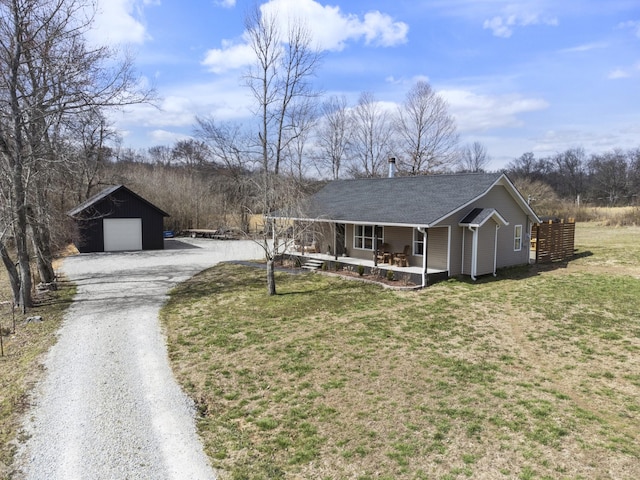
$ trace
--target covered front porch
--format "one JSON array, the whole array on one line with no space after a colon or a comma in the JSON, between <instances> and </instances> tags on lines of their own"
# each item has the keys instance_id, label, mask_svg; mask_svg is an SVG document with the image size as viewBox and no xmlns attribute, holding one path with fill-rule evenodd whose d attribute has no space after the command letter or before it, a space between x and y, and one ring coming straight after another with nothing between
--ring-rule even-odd
<instances>
[{"instance_id":1,"label":"covered front porch","mask_svg":"<svg viewBox=\"0 0 640 480\"><path fill-rule=\"evenodd\" d=\"M305 263L307 259L317 260L325 264L326 271L334 271L340 268L347 269L355 271L360 265L364 267L366 273L377 272L377 276L386 277L388 271L393 271L395 280L408 281L418 286L428 286L448 278L448 271L445 269L427 268L425 277L423 279L423 268L415 266L400 266L389 263L374 262L373 258L370 260L342 255L337 257L333 255L324 253L301 252L294 249L287 249L284 254L291 258L298 258L301 265Z\"/></svg>"}]
</instances>

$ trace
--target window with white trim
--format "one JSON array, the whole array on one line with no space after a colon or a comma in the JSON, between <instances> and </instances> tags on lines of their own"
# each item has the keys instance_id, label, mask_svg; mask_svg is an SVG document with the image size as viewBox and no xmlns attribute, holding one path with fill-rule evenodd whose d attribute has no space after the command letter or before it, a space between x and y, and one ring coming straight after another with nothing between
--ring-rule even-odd
<instances>
[{"instance_id":1,"label":"window with white trim","mask_svg":"<svg viewBox=\"0 0 640 480\"><path fill-rule=\"evenodd\" d=\"M424 253L424 234L417 229L413 229L413 255L418 256L422 256Z\"/></svg>"},{"instance_id":2,"label":"window with white trim","mask_svg":"<svg viewBox=\"0 0 640 480\"><path fill-rule=\"evenodd\" d=\"M371 250L372 252L375 248L374 243L374 227L370 225L355 225L354 230L354 249ZM384 231L382 226L376 226L376 231L379 245L384 243Z\"/></svg>"},{"instance_id":3,"label":"window with white trim","mask_svg":"<svg viewBox=\"0 0 640 480\"><path fill-rule=\"evenodd\" d=\"M514 230L514 251L520 251L522 248L522 225L515 225Z\"/></svg>"}]
</instances>

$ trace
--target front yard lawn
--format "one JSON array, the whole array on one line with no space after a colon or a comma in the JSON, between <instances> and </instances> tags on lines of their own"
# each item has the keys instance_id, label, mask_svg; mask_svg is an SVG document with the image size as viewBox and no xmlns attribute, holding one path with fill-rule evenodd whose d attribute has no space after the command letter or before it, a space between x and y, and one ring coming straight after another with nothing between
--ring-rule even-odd
<instances>
[{"instance_id":1,"label":"front yard lawn","mask_svg":"<svg viewBox=\"0 0 640 480\"><path fill-rule=\"evenodd\" d=\"M199 428L205 448L222 479L427 479L481 478L530 479L640 479L640 267L627 259L639 258L638 229L618 229L617 235L608 235L601 227L579 225L576 237L579 259L553 269L513 269L475 283L451 280L417 292L388 291L376 286L314 274L297 275L277 274L278 296L267 297L264 271L224 263L175 288L162 314L169 341L169 352L176 375L196 403L199 413Z\"/></svg>"}]
</instances>

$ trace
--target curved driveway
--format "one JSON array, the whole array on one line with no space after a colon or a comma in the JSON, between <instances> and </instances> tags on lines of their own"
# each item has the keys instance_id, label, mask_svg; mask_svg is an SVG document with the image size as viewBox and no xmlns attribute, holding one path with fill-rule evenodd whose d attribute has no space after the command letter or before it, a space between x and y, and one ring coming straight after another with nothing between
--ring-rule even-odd
<instances>
[{"instance_id":1,"label":"curved driveway","mask_svg":"<svg viewBox=\"0 0 640 480\"><path fill-rule=\"evenodd\" d=\"M191 239L183 241L168 240L166 250L123 253L85 254L65 259L62 271L79 286L77 295L64 320L56 345L52 347L45 361L46 373L33 394L34 404L23 427L29 438L20 448L16 462L22 467L21 478L55 480L94 479L174 479L203 480L216 478L196 434L193 406L174 380L167 357L165 339L159 326L158 313L169 289L200 271L221 261L262 258L263 253L257 244L247 241L218 241Z\"/></svg>"}]
</instances>

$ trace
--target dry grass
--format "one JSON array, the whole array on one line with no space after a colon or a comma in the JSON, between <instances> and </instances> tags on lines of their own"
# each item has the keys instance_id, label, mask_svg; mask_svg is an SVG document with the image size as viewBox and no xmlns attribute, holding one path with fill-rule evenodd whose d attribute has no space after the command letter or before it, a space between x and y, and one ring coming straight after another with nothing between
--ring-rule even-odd
<instances>
[{"instance_id":1,"label":"dry grass","mask_svg":"<svg viewBox=\"0 0 640 480\"><path fill-rule=\"evenodd\" d=\"M0 310L0 325L4 334L3 338L4 356L0 357L0 479L9 478L10 467L15 449L14 442L18 434L20 417L28 406L28 394L41 371L40 357L55 341L55 334L59 327L64 313L69 304L74 292L73 286L65 282L60 282L58 291L39 298L37 306L29 311L27 316L41 316L44 320L40 323L24 323L25 316L21 315L18 309L12 312L10 289L5 270L0 269ZM14 318L16 326L13 330Z\"/></svg>"},{"instance_id":2,"label":"dry grass","mask_svg":"<svg viewBox=\"0 0 640 480\"><path fill-rule=\"evenodd\" d=\"M573 205L567 205L551 214L575 218L579 221L584 222L597 222L602 225L607 226L640 226L640 206L608 207L595 207L583 206L578 209Z\"/></svg>"},{"instance_id":3,"label":"dry grass","mask_svg":"<svg viewBox=\"0 0 640 480\"><path fill-rule=\"evenodd\" d=\"M333 479L510 478L524 479L640 479L640 340L637 313L640 309L640 249L637 228L607 229L597 225L577 225L578 259L552 269L512 269L473 284L465 281L448 281L419 292L392 292L374 286L318 275L278 275L279 296L267 297L263 271L225 264L208 271L177 288L163 313L175 373L197 403L201 415L199 426L207 451L224 479Z\"/></svg>"}]
</instances>

